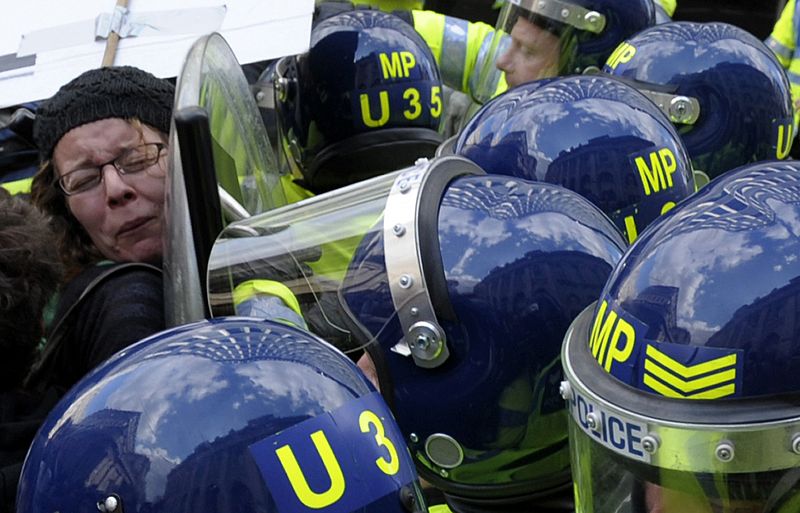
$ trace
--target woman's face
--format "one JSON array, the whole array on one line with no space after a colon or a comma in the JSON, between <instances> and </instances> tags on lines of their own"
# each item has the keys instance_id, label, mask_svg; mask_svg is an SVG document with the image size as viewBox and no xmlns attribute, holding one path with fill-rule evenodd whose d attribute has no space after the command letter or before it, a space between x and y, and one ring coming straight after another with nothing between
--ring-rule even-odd
<instances>
[{"instance_id":1,"label":"woman's face","mask_svg":"<svg viewBox=\"0 0 800 513\"><path fill-rule=\"evenodd\" d=\"M91 189L66 196L67 206L86 231L100 252L108 259L119 262L143 262L160 263L162 254L163 211L166 167L165 151L161 151L157 161L142 172L134 174L121 174L112 163L126 151L146 143L164 143L163 134L143 124L141 129L124 119L110 118L85 124L71 130L62 137L54 148L53 161L58 178L76 170L100 167L101 181Z\"/></svg>"}]
</instances>

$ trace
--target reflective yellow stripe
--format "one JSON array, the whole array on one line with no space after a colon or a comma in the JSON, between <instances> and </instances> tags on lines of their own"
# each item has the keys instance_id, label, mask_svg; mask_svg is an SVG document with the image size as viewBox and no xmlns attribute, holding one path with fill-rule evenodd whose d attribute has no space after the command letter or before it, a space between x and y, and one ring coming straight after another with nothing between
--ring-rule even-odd
<instances>
[{"instance_id":1,"label":"reflective yellow stripe","mask_svg":"<svg viewBox=\"0 0 800 513\"><path fill-rule=\"evenodd\" d=\"M486 23L478 22L469 22L431 11L414 10L412 13L415 29L423 38L430 48L438 65L447 69L443 74L443 80L445 85L465 93L469 93L470 79L476 69L483 65L480 51L482 46L489 46L494 34L494 28ZM443 65L443 53L447 54L451 59ZM458 32L466 28L466 37L462 38ZM454 48L447 50L448 43ZM454 61L461 60L460 64Z\"/></svg>"},{"instance_id":2,"label":"reflective yellow stripe","mask_svg":"<svg viewBox=\"0 0 800 513\"><path fill-rule=\"evenodd\" d=\"M283 191L286 198L287 204L292 204L314 196L314 194L293 181L293 175L285 174L281 176L280 180Z\"/></svg>"},{"instance_id":3,"label":"reflective yellow stripe","mask_svg":"<svg viewBox=\"0 0 800 513\"><path fill-rule=\"evenodd\" d=\"M439 505L434 505L429 507L428 510L429 513L452 513L449 507L445 504L437 504Z\"/></svg>"},{"instance_id":4,"label":"reflective yellow stripe","mask_svg":"<svg viewBox=\"0 0 800 513\"><path fill-rule=\"evenodd\" d=\"M737 354L731 354L692 366L686 366L668 356L651 345L648 345L646 351L647 356L668 369L683 377L690 378L718 370L735 365L737 358Z\"/></svg>"},{"instance_id":5,"label":"reflective yellow stripe","mask_svg":"<svg viewBox=\"0 0 800 513\"><path fill-rule=\"evenodd\" d=\"M792 49L782 44L777 40L771 36L766 39L765 43L776 55L781 63L784 67L788 66L789 61L792 57L793 51Z\"/></svg>"},{"instance_id":6,"label":"reflective yellow stripe","mask_svg":"<svg viewBox=\"0 0 800 513\"><path fill-rule=\"evenodd\" d=\"M258 279L244 281L236 287L233 292L233 304L237 305L257 294L266 294L280 298L286 305L302 318L299 302L290 289L282 283L270 280Z\"/></svg>"},{"instance_id":7,"label":"reflective yellow stripe","mask_svg":"<svg viewBox=\"0 0 800 513\"><path fill-rule=\"evenodd\" d=\"M773 49L782 65L788 69L797 44L795 32L796 20L794 20L795 4L795 0L789 0L783 10L780 16L766 42L769 47Z\"/></svg>"},{"instance_id":8,"label":"reflective yellow stripe","mask_svg":"<svg viewBox=\"0 0 800 513\"><path fill-rule=\"evenodd\" d=\"M445 19L445 23L439 67L442 77L442 81L446 84L452 87L457 84L462 92L465 85L465 71L467 67L467 62L469 23L465 20L448 16Z\"/></svg>"},{"instance_id":9,"label":"reflective yellow stripe","mask_svg":"<svg viewBox=\"0 0 800 513\"><path fill-rule=\"evenodd\" d=\"M28 177L30 178L26 178L8 182L0 183L0 187L4 188L13 195L20 194L30 194L31 191L32 177Z\"/></svg>"},{"instance_id":10,"label":"reflective yellow stripe","mask_svg":"<svg viewBox=\"0 0 800 513\"><path fill-rule=\"evenodd\" d=\"M699 390L729 382L735 379L736 372L733 368L716 374L712 374L703 378L692 380L685 380L661 368L651 360L645 360L645 372L649 372L654 376L675 388L685 393L690 393Z\"/></svg>"},{"instance_id":11,"label":"reflective yellow stripe","mask_svg":"<svg viewBox=\"0 0 800 513\"><path fill-rule=\"evenodd\" d=\"M727 355L705 362L690 366L686 366L670 357L657 349L653 345L648 345L646 351L647 358L644 365L643 383L658 393L668 397L699 399L714 399L728 396L735 393L736 366L737 354Z\"/></svg>"},{"instance_id":12,"label":"reflective yellow stripe","mask_svg":"<svg viewBox=\"0 0 800 513\"><path fill-rule=\"evenodd\" d=\"M644 375L643 380L644 384L665 397L696 399L717 399L731 395L735 392L735 383L703 392L689 395L682 394L673 390L647 375Z\"/></svg>"}]
</instances>

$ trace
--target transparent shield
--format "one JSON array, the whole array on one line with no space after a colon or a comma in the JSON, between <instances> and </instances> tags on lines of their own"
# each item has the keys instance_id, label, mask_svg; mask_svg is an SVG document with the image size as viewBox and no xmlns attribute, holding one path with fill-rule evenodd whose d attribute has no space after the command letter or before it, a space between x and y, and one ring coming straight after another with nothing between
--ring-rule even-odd
<instances>
[{"instance_id":1,"label":"transparent shield","mask_svg":"<svg viewBox=\"0 0 800 513\"><path fill-rule=\"evenodd\" d=\"M346 275L351 272L351 259L362 241L374 238L384 229L382 219L388 195L400 170L228 225L214 244L209 262L208 273L209 304L213 316L235 314L245 285L256 282L288 303L294 298L311 330L346 352L366 342L355 330L339 297L339 290ZM361 282L372 283L386 273L383 265L359 268Z\"/></svg>"},{"instance_id":2,"label":"transparent shield","mask_svg":"<svg viewBox=\"0 0 800 513\"><path fill-rule=\"evenodd\" d=\"M214 166L221 194L212 201L222 200L226 221L266 211L286 203L280 183L280 176L275 157L255 102L240 66L228 44L219 34L211 34L196 41L189 52L177 82L175 105L176 112L189 107L200 107L208 113ZM168 327L202 319L205 315L204 300L195 252L190 216L184 183L184 175L192 170L184 170L174 123L170 135L169 171L167 185L164 273L166 316Z\"/></svg>"},{"instance_id":3,"label":"transparent shield","mask_svg":"<svg viewBox=\"0 0 800 513\"><path fill-rule=\"evenodd\" d=\"M276 159L254 97L236 58L226 41L218 34L212 34L201 39L192 47L178 81L176 96L176 110L191 106L200 106L208 112L212 137L214 160L219 184L251 214L256 214L287 204L280 183L280 174Z\"/></svg>"},{"instance_id":4,"label":"transparent shield","mask_svg":"<svg viewBox=\"0 0 800 513\"><path fill-rule=\"evenodd\" d=\"M503 72L497 66L497 62L498 58L505 54L511 44L511 39L508 32L505 29L505 25L501 14L494 34L490 42L485 50L483 48L479 60L479 71L477 77L477 83L472 92L473 99L480 104L485 104L494 97L506 90L508 86Z\"/></svg>"},{"instance_id":5,"label":"transparent shield","mask_svg":"<svg viewBox=\"0 0 800 513\"><path fill-rule=\"evenodd\" d=\"M703 473L683 472L634 461L609 450L579 426L577 419L571 418L569 432L573 478L575 487L577 513L781 513L798 510L800 503L800 469L795 468L756 473L726 473L721 465L718 473Z\"/></svg>"}]
</instances>

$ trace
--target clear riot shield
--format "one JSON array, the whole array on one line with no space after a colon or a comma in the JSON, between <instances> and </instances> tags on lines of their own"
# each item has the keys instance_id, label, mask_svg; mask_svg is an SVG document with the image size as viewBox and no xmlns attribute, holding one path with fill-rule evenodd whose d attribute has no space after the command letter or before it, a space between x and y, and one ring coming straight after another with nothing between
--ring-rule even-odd
<instances>
[{"instance_id":1,"label":"clear riot shield","mask_svg":"<svg viewBox=\"0 0 800 513\"><path fill-rule=\"evenodd\" d=\"M240 314L238 306L258 293L276 296L288 305L294 304L310 330L344 351L356 350L381 331L382 327L366 326L355 320L342 296L345 282L349 291L381 288L388 278L389 302L375 307L397 309L397 319L410 339L414 337L421 324L437 326L422 262L424 254L431 261L439 260L438 251L430 250L433 238L438 249L436 216L444 189L455 177L484 173L478 166L462 157L450 156L430 160L422 159L414 166L376 177L231 224L225 228L214 244L208 264L208 302L213 316ZM448 352L440 351L435 356L445 359ZM412 354L424 361L428 355Z\"/></svg>"},{"instance_id":2,"label":"clear riot shield","mask_svg":"<svg viewBox=\"0 0 800 513\"><path fill-rule=\"evenodd\" d=\"M257 107L240 66L228 44L218 33L200 38L192 47L176 84L175 117L191 109L202 109L208 117L208 135L204 138L182 137L184 145L210 144L211 148L186 147L181 151L179 134L174 119L171 127L169 165L164 268L166 316L168 327L201 319L206 316L201 269L205 270L205 262L198 263L198 255L208 254L210 247L198 250L194 247L200 242L192 231L192 212L189 205L222 205L220 228L232 220L267 211L286 203L281 185L278 165ZM215 171L219 195L211 191L208 198L187 197L185 180L198 178L191 173L208 173ZM199 161L200 166L187 167L187 154L203 154L205 150L213 162Z\"/></svg>"},{"instance_id":3,"label":"clear riot shield","mask_svg":"<svg viewBox=\"0 0 800 513\"><path fill-rule=\"evenodd\" d=\"M382 218L388 195L400 171L386 174L231 224L225 228L213 247L208 266L208 302L213 317L238 314L237 302L240 292L247 283L255 281L278 287L278 296L285 301L297 300L303 317L311 330L344 351L358 347L364 340L347 318L337 295L354 252L364 238L374 238L383 228ZM366 282L375 281L383 269L376 266L370 276L365 271L360 278Z\"/></svg>"}]
</instances>

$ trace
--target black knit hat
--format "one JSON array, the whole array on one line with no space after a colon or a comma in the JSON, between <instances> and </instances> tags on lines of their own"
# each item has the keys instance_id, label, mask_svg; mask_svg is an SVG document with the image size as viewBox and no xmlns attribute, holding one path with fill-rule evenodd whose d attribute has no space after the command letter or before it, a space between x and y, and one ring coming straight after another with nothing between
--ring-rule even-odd
<instances>
[{"instance_id":1,"label":"black knit hat","mask_svg":"<svg viewBox=\"0 0 800 513\"><path fill-rule=\"evenodd\" d=\"M70 130L87 123L109 118L135 118L163 132L168 134L174 98L174 86L169 82L137 68L128 66L100 68L86 71L65 85L51 98L37 108L33 135L43 161L51 158L55 145Z\"/></svg>"}]
</instances>

